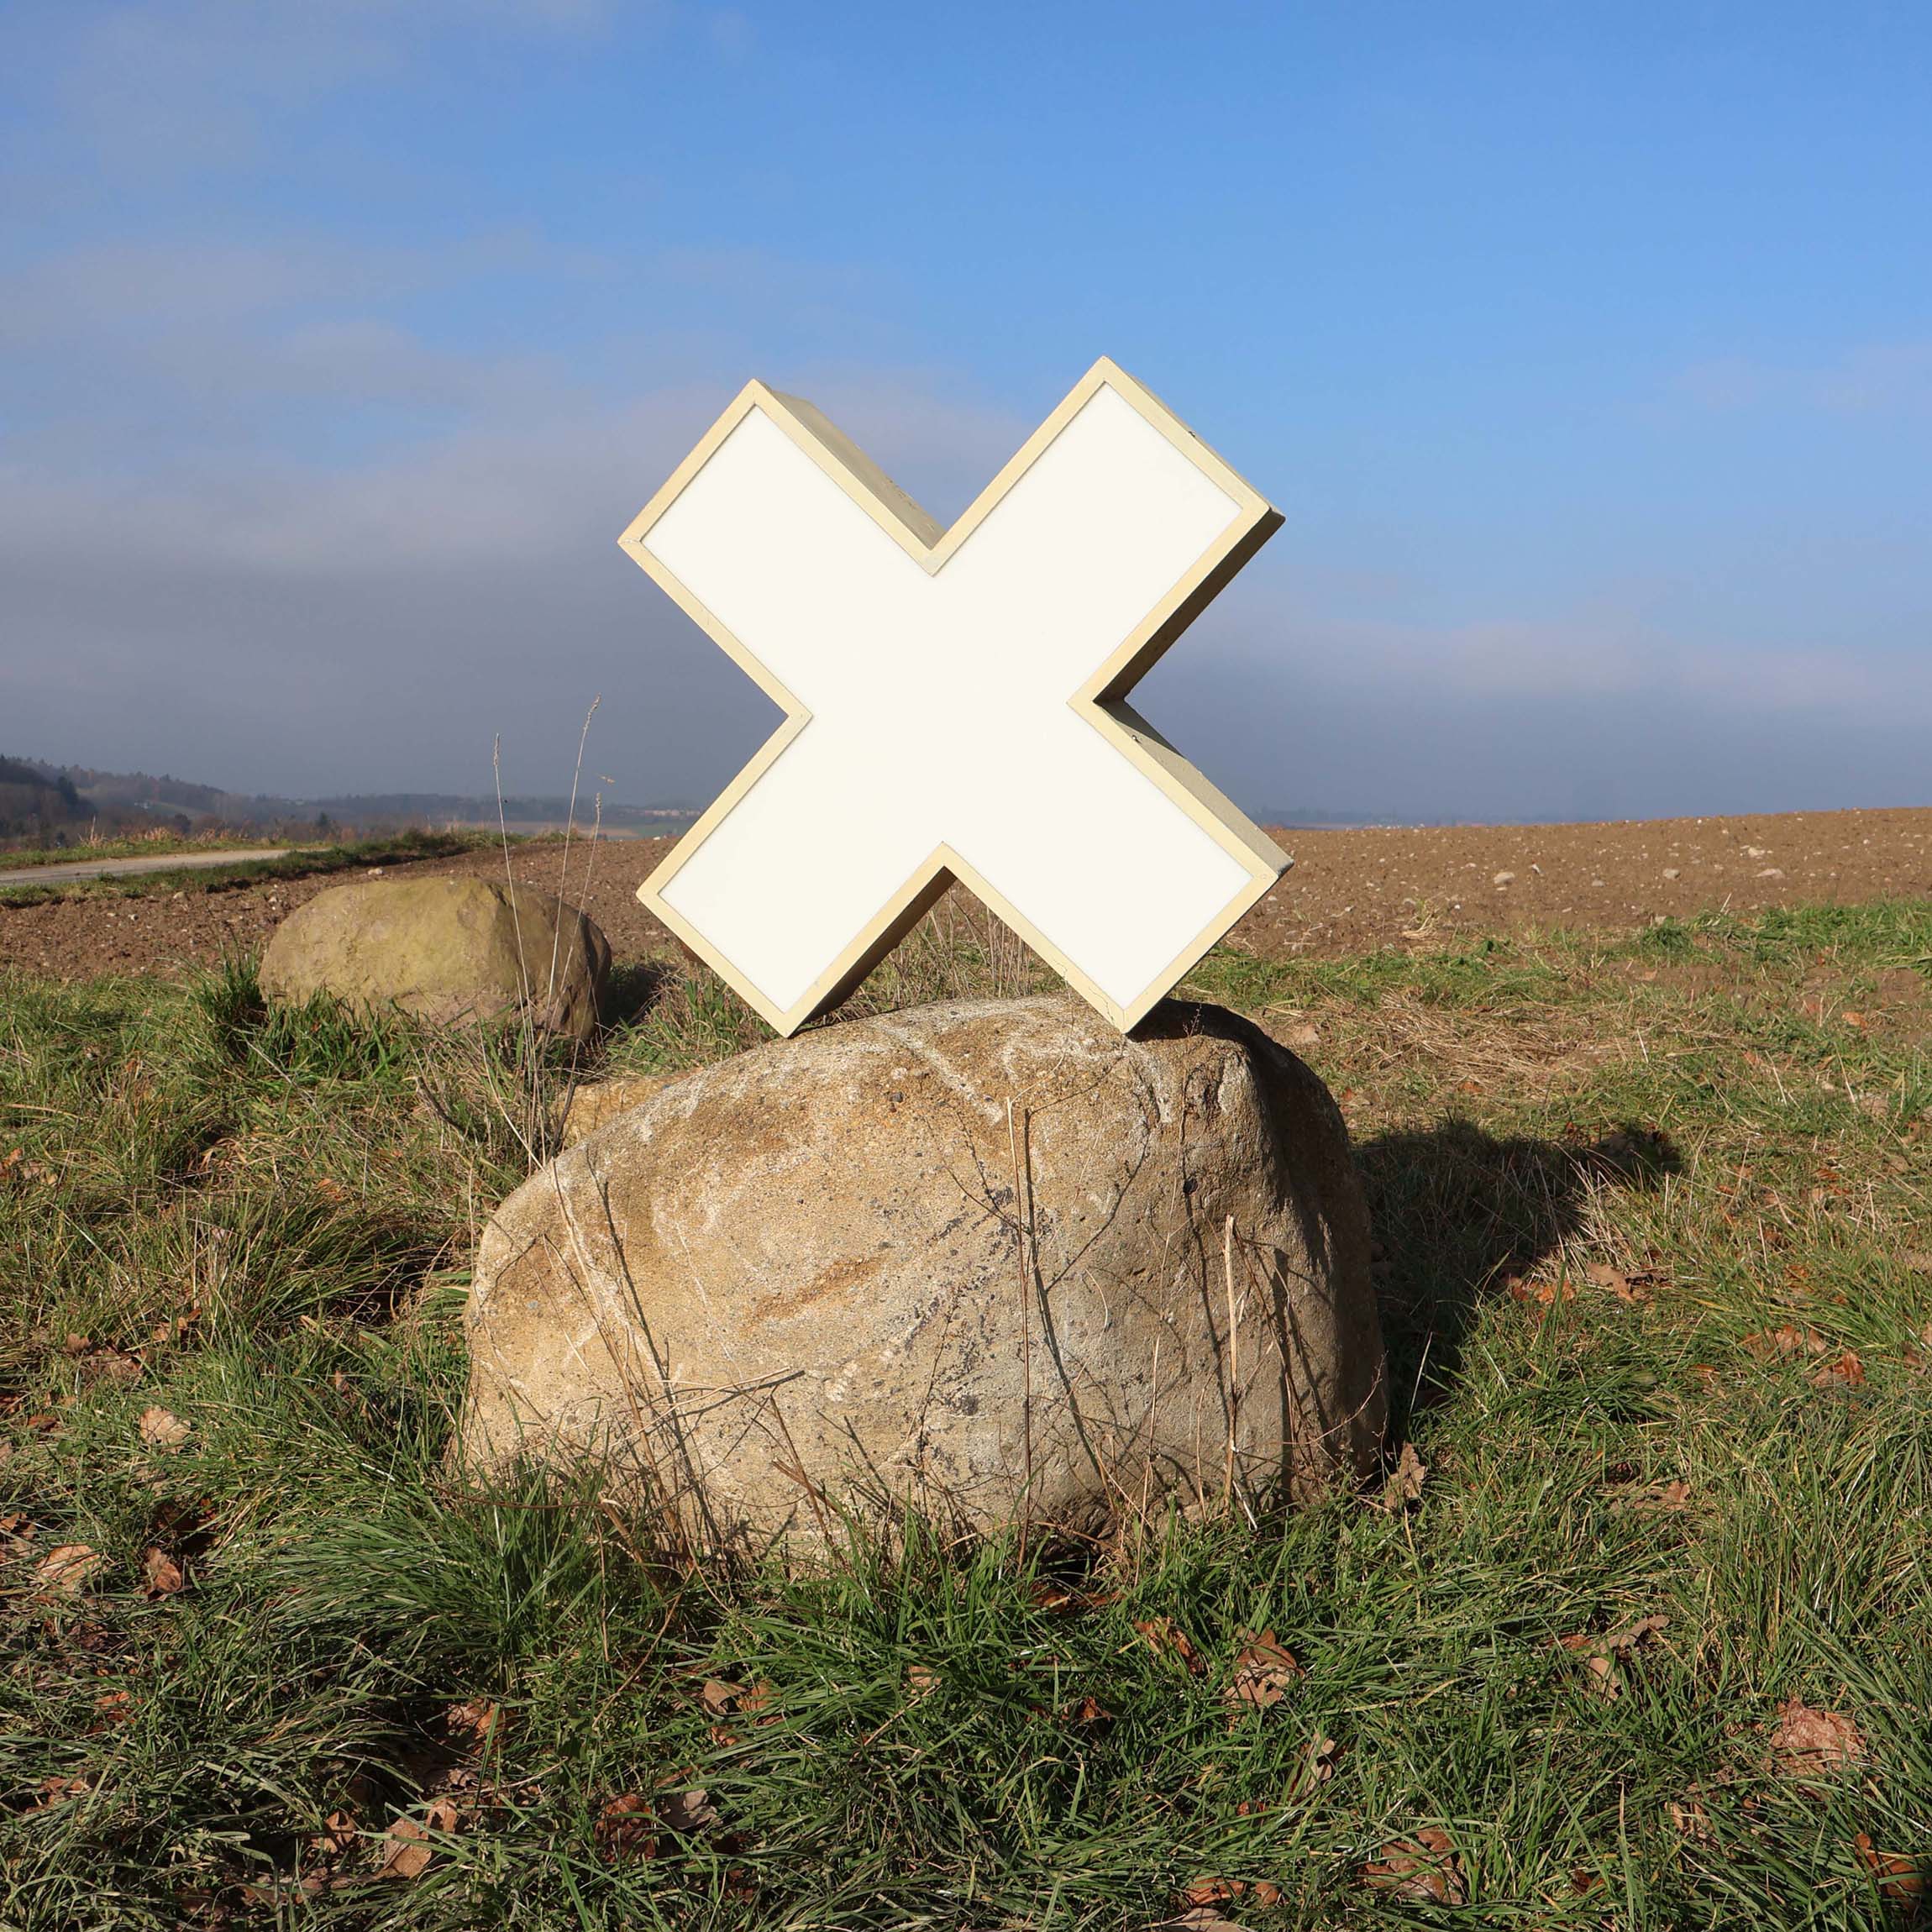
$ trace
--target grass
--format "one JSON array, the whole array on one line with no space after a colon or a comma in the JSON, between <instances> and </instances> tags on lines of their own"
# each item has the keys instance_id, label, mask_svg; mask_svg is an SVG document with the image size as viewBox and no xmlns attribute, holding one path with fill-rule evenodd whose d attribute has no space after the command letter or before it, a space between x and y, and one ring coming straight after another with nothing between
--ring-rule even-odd
<instances>
[{"instance_id":1,"label":"grass","mask_svg":"<svg viewBox=\"0 0 1932 1932\"><path fill-rule=\"evenodd\" d=\"M257 847L275 842L262 828L228 828L218 833L180 834L171 831L155 830L113 837L84 838L64 845L10 847L0 840L0 870L85 863L95 860L171 856L235 848Z\"/></svg>"},{"instance_id":2,"label":"grass","mask_svg":"<svg viewBox=\"0 0 1932 1932\"><path fill-rule=\"evenodd\" d=\"M72 896L152 897L172 891L201 895L273 879L326 875L340 871L459 854L501 843L495 833L410 831L345 843L297 847L273 858L128 874L45 885L27 882L0 887L9 905L33 904ZM142 842L124 853L102 848L45 850L29 854L0 853L0 873L21 865L91 863L96 858L157 856L156 843ZM176 846L160 843L158 856L207 848L205 845L182 840Z\"/></svg>"},{"instance_id":3,"label":"grass","mask_svg":"<svg viewBox=\"0 0 1932 1932\"><path fill-rule=\"evenodd\" d=\"M468 1257L479 1221L528 1167L491 1100L516 1067L396 1026L263 1012L244 968L186 984L0 981L0 1926L1147 1927L1195 1900L1246 1926L1896 1926L1932 1830L1932 906L1898 904L1699 921L1609 947L1562 933L1457 953L1281 965L1217 953L1194 989L1261 1013L1343 1097L1375 1213L1400 1429L1427 1470L1419 1494L1352 1496L1263 1532L1180 1525L1098 1560L1060 1549L855 1549L829 1577L727 1577L675 1557L585 1478L478 1497L447 1476ZM610 1067L677 1067L738 1047L757 1030L712 981L659 975L606 1049ZM988 932L954 932L889 995L1026 977ZM1305 1668L1274 1704L1229 1700L1247 1632L1272 1630ZM1853 1757L1802 1762L1775 1749L1791 1698L1856 1728ZM105 1559L68 1593L43 1568L60 1545ZM143 1437L150 1410L188 1425L173 1447Z\"/></svg>"}]
</instances>

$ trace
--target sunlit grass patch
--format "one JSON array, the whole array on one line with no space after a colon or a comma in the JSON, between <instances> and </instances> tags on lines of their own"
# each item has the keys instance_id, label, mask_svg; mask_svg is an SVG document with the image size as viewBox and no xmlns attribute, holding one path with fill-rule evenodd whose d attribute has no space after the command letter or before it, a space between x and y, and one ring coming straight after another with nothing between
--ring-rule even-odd
<instances>
[{"instance_id":1,"label":"sunlit grass patch","mask_svg":"<svg viewBox=\"0 0 1932 1932\"><path fill-rule=\"evenodd\" d=\"M666 967L634 985L626 1021L588 1058L260 1003L245 967L186 984L0 982L0 1925L1147 1926L1190 1908L1268 1929L1433 1922L1642 1926L1899 1924L1932 1832L1932 907L1903 904L1698 920L1614 945L1554 932L1461 950L1278 966L1217 953L1194 986L1252 1009L1342 1097L1373 1208L1404 1476L1263 1531L1172 1523L1120 1548L855 1543L827 1574L727 1573L578 1479L525 1473L482 1495L453 1481L447 1454L466 1378L460 1312L476 1226L542 1152L570 1081L627 1068L673 1070L752 1045L763 1032L709 975ZM938 937L870 1001L1031 986L1034 968L978 929Z\"/></svg>"}]
</instances>

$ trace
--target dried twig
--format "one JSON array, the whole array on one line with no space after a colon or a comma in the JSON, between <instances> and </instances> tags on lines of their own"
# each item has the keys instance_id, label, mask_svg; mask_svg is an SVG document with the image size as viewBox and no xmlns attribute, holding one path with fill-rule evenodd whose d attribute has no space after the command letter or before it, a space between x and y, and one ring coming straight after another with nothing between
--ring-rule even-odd
<instances>
[{"instance_id":1,"label":"dried twig","mask_svg":"<svg viewBox=\"0 0 1932 1932\"><path fill-rule=\"evenodd\" d=\"M1023 1495L1021 1523L1020 1558L1023 1565L1031 1510L1033 1474L1032 1428L1031 1320L1030 1316L1031 1286L1027 1252L1027 1229L1031 1216L1025 1207L1026 1165L1021 1159L1021 1135L1016 1122L1013 1099L1008 1096L1006 1108L1011 1154L1014 1174L1014 1200L1021 1303L1022 1373Z\"/></svg>"},{"instance_id":2,"label":"dried twig","mask_svg":"<svg viewBox=\"0 0 1932 1932\"><path fill-rule=\"evenodd\" d=\"M1224 1230L1224 1275L1228 1322L1228 1430L1224 1489L1224 1506L1231 1510L1234 1490L1237 1440L1239 1389L1238 1330L1232 1260L1236 1218L1231 1214L1226 1217Z\"/></svg>"}]
</instances>

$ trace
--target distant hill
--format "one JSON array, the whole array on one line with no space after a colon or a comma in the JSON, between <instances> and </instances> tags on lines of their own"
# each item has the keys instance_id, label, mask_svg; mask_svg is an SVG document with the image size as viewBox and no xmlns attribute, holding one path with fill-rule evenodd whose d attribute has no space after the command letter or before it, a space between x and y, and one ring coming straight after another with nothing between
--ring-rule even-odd
<instances>
[{"instance_id":1,"label":"distant hill","mask_svg":"<svg viewBox=\"0 0 1932 1932\"><path fill-rule=\"evenodd\" d=\"M118 772L18 758L0 759L0 837L45 836L60 843L61 832L89 824L118 832L162 824L185 832L225 827L292 832L344 828L374 832L413 827L495 825L500 816L520 829L563 824L570 817L570 801L565 795L506 796L431 793L351 794L307 799L234 792L166 775ZM683 805L638 806L605 802L601 818L607 829L647 832L680 832L697 816L695 809ZM580 794L575 811L579 826L589 825L597 814L593 797Z\"/></svg>"},{"instance_id":2,"label":"distant hill","mask_svg":"<svg viewBox=\"0 0 1932 1932\"><path fill-rule=\"evenodd\" d=\"M0 756L0 837L49 835L87 819L94 810L89 800L81 795L73 781L64 774L50 774L29 761Z\"/></svg>"},{"instance_id":3,"label":"distant hill","mask_svg":"<svg viewBox=\"0 0 1932 1932\"><path fill-rule=\"evenodd\" d=\"M398 793L385 795L345 795L304 801L305 808L355 824L496 824L499 815L499 801L493 795ZM685 823L696 816L696 810L681 805L642 806L605 802L601 813L605 826L646 828ZM571 802L566 795L507 796L501 801L501 816L512 824L564 823L570 815ZM577 822L589 824L597 810L591 795L580 794L575 806Z\"/></svg>"},{"instance_id":4,"label":"distant hill","mask_svg":"<svg viewBox=\"0 0 1932 1932\"><path fill-rule=\"evenodd\" d=\"M165 775L157 777L144 773L119 773L83 767L42 765L39 768L50 777L68 781L85 792L97 808L104 811L130 812L166 820L180 814L234 822L263 822L302 814L300 801L268 796L237 794Z\"/></svg>"}]
</instances>

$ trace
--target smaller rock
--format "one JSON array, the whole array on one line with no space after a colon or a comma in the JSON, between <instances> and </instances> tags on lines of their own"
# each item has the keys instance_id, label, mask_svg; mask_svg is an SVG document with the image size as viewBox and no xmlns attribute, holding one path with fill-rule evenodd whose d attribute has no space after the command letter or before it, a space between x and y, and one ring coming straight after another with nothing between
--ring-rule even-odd
<instances>
[{"instance_id":1,"label":"smaller rock","mask_svg":"<svg viewBox=\"0 0 1932 1932\"><path fill-rule=\"evenodd\" d=\"M1681 875L1680 869L1673 867L1663 869L1662 876L1667 880L1677 880Z\"/></svg>"},{"instance_id":2,"label":"smaller rock","mask_svg":"<svg viewBox=\"0 0 1932 1932\"><path fill-rule=\"evenodd\" d=\"M1763 879L1782 879L1785 875L1782 869L1776 867L1769 867L1761 869L1756 876Z\"/></svg>"},{"instance_id":3,"label":"smaller rock","mask_svg":"<svg viewBox=\"0 0 1932 1932\"><path fill-rule=\"evenodd\" d=\"M320 992L370 1011L394 1008L437 1023L491 1022L525 1007L540 1030L586 1039L596 1030L609 972L610 948L602 932L580 911L535 889L473 878L373 879L325 890L288 916L276 930L263 956L260 976L263 995L273 1001L299 1005Z\"/></svg>"},{"instance_id":4,"label":"smaller rock","mask_svg":"<svg viewBox=\"0 0 1932 1932\"><path fill-rule=\"evenodd\" d=\"M1513 871L1501 870L1494 874L1493 884L1499 887L1504 887L1513 883L1516 876Z\"/></svg>"}]
</instances>

